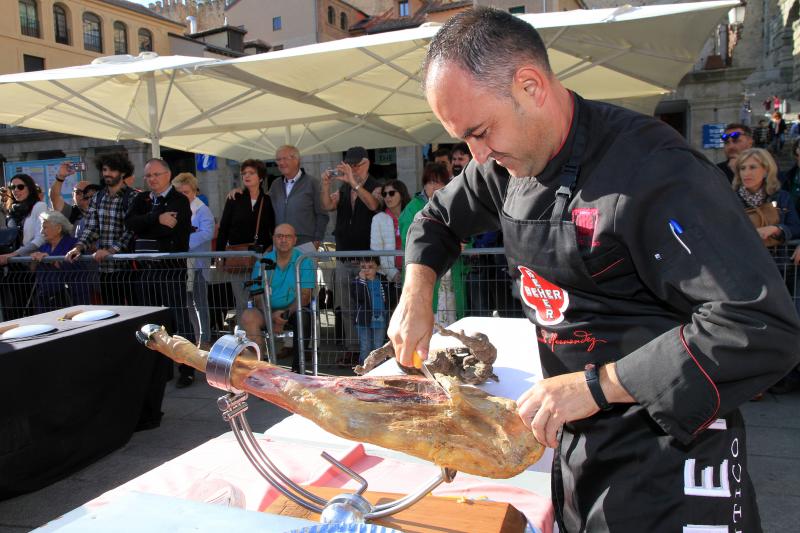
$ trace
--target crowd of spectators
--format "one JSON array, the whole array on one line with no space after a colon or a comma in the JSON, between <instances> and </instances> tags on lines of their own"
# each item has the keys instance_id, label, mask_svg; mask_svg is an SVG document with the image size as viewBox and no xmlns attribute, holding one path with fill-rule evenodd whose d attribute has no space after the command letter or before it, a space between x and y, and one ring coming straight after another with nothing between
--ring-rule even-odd
<instances>
[{"instance_id":1,"label":"crowd of spectators","mask_svg":"<svg viewBox=\"0 0 800 533\"><path fill-rule=\"evenodd\" d=\"M62 164L49 191L49 210L33 178L23 173L11 178L6 199L6 227L0 235L0 262L13 276L15 287L4 299L4 319L88 302L115 305L164 305L173 309L176 327L203 348L212 342L209 306L210 266L216 266L217 280L230 285L237 322L264 348L265 319L258 294L264 264L271 264L266 273L272 302L271 327L276 334L289 329L298 337L297 312L308 312L312 294L319 290L316 260L303 260L300 298L296 295L295 263L302 254L320 250L331 213L335 213L334 248L341 252L362 252L336 261L335 274L325 290L332 289L337 341L362 359L386 341L387 320L402 291L404 242L413 219L429 200L469 163L472 155L464 142L451 148L435 150L422 172L420 190L412 195L403 181L392 179L382 183L371 175L368 151L359 145L348 149L342 162L317 177L307 174L301 164L301 154L294 146L279 146L275 158L280 175L268 185L267 167L261 160L249 159L240 164L241 186L230 191L218 220L200 196L197 178L189 172L174 176L165 160L153 159L146 163L143 175L147 191L133 189L134 167L124 154L108 154L97 161L102 184L77 181L72 188L72 204L66 202L62 193L63 182L75 171L70 163ZM723 138L726 159L718 164L768 249L800 237L800 138L791 143L795 165L781 174L770 151L754 146L763 145L779 152L787 129L777 113L760 142L761 129L735 123L727 125ZM460 258L438 281L433 304L436 321L446 326L467 315L490 316L500 310L516 309L504 256L479 254ZM111 255L128 252L141 253L212 252L247 250L262 252L267 262L242 257L212 260L207 258L109 261ZM462 249L503 247L502 233L494 230L462 243ZM194 378L190 367L180 367L178 386L189 386ZM39 264L32 270L28 264L8 263L9 258L27 255ZM299 370L299 348L295 342L290 349L293 370ZM398 251L398 256L372 257L372 251ZM46 256L65 256L66 261L42 262ZM2 250L9 231L16 241ZM91 255L94 261L76 262L80 255ZM791 258L800 265L800 246Z\"/></svg>"}]
</instances>

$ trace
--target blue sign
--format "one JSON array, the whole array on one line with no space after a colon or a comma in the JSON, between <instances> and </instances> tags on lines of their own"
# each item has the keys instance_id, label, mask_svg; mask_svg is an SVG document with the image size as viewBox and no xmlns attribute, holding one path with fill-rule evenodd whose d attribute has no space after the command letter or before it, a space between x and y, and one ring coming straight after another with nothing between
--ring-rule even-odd
<instances>
[{"instance_id":1,"label":"blue sign","mask_svg":"<svg viewBox=\"0 0 800 533\"><path fill-rule=\"evenodd\" d=\"M725 129L725 123L713 123L711 124L704 124L702 127L702 145L704 149L710 149L723 148L724 144L721 137Z\"/></svg>"},{"instance_id":2,"label":"blue sign","mask_svg":"<svg viewBox=\"0 0 800 533\"><path fill-rule=\"evenodd\" d=\"M66 161L76 163L82 162L79 157L66 157L54 159L22 161L10 162L4 163L4 173L6 184L10 183L11 179L15 174L24 173L30 175L42 190L44 195L44 202L49 203L49 189L54 182L60 166L62 162ZM72 204L71 194L74 187L77 182L83 179L83 172L80 171L67 177L61 187L61 194L67 204Z\"/></svg>"},{"instance_id":3,"label":"blue sign","mask_svg":"<svg viewBox=\"0 0 800 533\"><path fill-rule=\"evenodd\" d=\"M197 171L209 171L217 169L217 157L212 155L204 154L195 154L196 165Z\"/></svg>"}]
</instances>

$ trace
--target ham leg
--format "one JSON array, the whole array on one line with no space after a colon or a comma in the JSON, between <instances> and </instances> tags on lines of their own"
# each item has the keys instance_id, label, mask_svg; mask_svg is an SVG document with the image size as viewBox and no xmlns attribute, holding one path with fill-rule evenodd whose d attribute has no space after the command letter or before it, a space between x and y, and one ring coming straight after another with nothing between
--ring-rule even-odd
<instances>
[{"instance_id":1,"label":"ham leg","mask_svg":"<svg viewBox=\"0 0 800 533\"><path fill-rule=\"evenodd\" d=\"M491 478L508 478L520 473L540 458L544 449L518 416L516 403L508 399L491 396L479 389L460 385L451 378L440 376L440 381L452 395L451 400L437 384L420 376L372 377L324 377L299 375L261 361L239 357L234 364L231 380L233 386L311 420L330 433L347 439L364 442L399 451L430 461L439 466ZM152 335L147 345L176 360L204 372L208 355L184 339L167 335L163 330Z\"/></svg>"}]
</instances>

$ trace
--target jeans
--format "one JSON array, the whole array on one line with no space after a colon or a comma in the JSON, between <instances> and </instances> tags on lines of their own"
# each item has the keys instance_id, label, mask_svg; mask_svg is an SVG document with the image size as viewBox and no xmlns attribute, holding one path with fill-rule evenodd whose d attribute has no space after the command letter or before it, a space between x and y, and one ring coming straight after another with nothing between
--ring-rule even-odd
<instances>
[{"instance_id":1,"label":"jeans","mask_svg":"<svg viewBox=\"0 0 800 533\"><path fill-rule=\"evenodd\" d=\"M193 277L192 290L188 292L188 297L187 301L188 305L189 317L195 333L195 338L204 343L209 343L211 339L207 283L202 269L193 269Z\"/></svg>"},{"instance_id":2,"label":"jeans","mask_svg":"<svg viewBox=\"0 0 800 533\"><path fill-rule=\"evenodd\" d=\"M386 330L386 325L375 328L366 326L356 326L360 347L359 363L363 364L365 360L373 350L379 348L385 344Z\"/></svg>"},{"instance_id":3,"label":"jeans","mask_svg":"<svg viewBox=\"0 0 800 533\"><path fill-rule=\"evenodd\" d=\"M334 284L334 305L339 307L341 312L341 326L342 330L341 337L336 339L336 343L344 346L347 348L355 345L355 341L356 333L353 329L355 305L351 298L350 287L353 279L358 275L360 268L359 263L348 258L341 258L336 261Z\"/></svg>"}]
</instances>

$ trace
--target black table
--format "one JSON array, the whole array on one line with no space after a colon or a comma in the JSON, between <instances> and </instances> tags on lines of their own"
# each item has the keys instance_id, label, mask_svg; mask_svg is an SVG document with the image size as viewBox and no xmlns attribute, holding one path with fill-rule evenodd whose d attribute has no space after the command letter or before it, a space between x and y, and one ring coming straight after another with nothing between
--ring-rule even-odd
<instances>
[{"instance_id":1,"label":"black table","mask_svg":"<svg viewBox=\"0 0 800 533\"><path fill-rule=\"evenodd\" d=\"M4 397L0 411L0 499L39 489L72 473L125 444L129 440L141 419L159 412L165 381L166 358L140 344L135 338L135 332L146 323L171 325L173 315L167 308L151 307L92 306L86 305L32 316L0 324L51 324L59 329L55 332L33 338L0 342L0 389ZM109 309L119 316L95 322L74 322L60 319L67 312L78 310Z\"/></svg>"}]
</instances>

